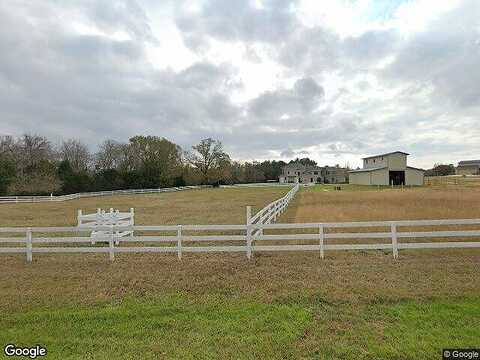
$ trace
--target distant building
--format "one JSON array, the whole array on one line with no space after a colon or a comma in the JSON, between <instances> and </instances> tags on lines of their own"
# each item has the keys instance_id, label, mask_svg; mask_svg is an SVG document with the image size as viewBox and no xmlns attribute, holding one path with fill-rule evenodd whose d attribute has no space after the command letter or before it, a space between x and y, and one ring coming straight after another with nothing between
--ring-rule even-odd
<instances>
[{"instance_id":1,"label":"distant building","mask_svg":"<svg viewBox=\"0 0 480 360\"><path fill-rule=\"evenodd\" d=\"M407 159L408 153L397 151L363 158L363 169L355 170L349 172L349 183L363 185L423 185L424 181L424 170L407 166Z\"/></svg>"},{"instance_id":2,"label":"distant building","mask_svg":"<svg viewBox=\"0 0 480 360\"><path fill-rule=\"evenodd\" d=\"M480 175L480 160L467 160L465 161L460 161L456 169L456 174L459 175Z\"/></svg>"},{"instance_id":3,"label":"distant building","mask_svg":"<svg viewBox=\"0 0 480 360\"><path fill-rule=\"evenodd\" d=\"M282 167L282 173L279 178L280 183L330 183L335 184L348 182L348 170L344 168L326 166L322 167L316 166L308 166L298 163L292 163Z\"/></svg>"}]
</instances>

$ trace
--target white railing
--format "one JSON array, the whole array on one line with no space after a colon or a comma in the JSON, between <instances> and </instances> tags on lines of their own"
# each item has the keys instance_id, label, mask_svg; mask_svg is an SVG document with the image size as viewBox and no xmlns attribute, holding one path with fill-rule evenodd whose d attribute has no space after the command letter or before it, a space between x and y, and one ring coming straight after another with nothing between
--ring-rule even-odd
<instances>
[{"instance_id":1,"label":"white railing","mask_svg":"<svg viewBox=\"0 0 480 360\"><path fill-rule=\"evenodd\" d=\"M196 252L245 252L249 259L253 253L260 252L287 251L317 251L323 259L325 251L358 250L391 250L396 260L399 250L416 249L480 248L480 230L456 230L446 229L412 230L411 228L426 227L433 228L449 226L480 226L480 219L449 219L444 220L381 221L369 222L270 224L263 223L234 225L174 225L152 226L99 226L90 228L62 227L0 228L0 244L11 244L0 248L0 253L25 253L28 261L32 261L33 253L108 253L111 260L119 253L142 253L151 252L174 253L181 259L183 253ZM89 233L94 230L99 231L108 231L109 235L102 239L106 246L91 246ZM120 239L114 234L118 231L135 231L135 236ZM443 241L450 238L465 239L474 239L478 241ZM437 241L414 242L410 240L419 238L432 239ZM377 242L364 242L368 239L381 239L389 241ZM365 228L383 229L382 231L364 232ZM249 231L261 230L254 238ZM350 232L338 232L338 229L350 229ZM74 246L84 242L87 246ZM298 229L302 233L294 233ZM352 243L342 243L348 240ZM114 244L120 240L120 245Z\"/></svg>"},{"instance_id":2,"label":"white railing","mask_svg":"<svg viewBox=\"0 0 480 360\"><path fill-rule=\"evenodd\" d=\"M0 196L0 204L5 203L27 203L48 202L52 201L60 202L82 198L103 196L124 195L146 194L157 193L172 192L196 189L200 189L212 187L211 185L194 185L190 186L152 189L133 189L117 190L93 192L88 192L57 196L53 195L47 196ZM223 185L221 187L229 188L232 187L258 187L281 186L291 186L291 184L269 183L253 183L251 184L245 184Z\"/></svg>"},{"instance_id":3,"label":"white railing","mask_svg":"<svg viewBox=\"0 0 480 360\"><path fill-rule=\"evenodd\" d=\"M290 202L295 196L299 189L300 184L295 184L292 188L286 195L279 199L274 201L263 208L259 211L252 217L251 214L251 209L247 208L247 224L269 224L276 221L277 218L285 211L288 206ZM254 235L261 232L261 230L257 230Z\"/></svg>"},{"instance_id":4,"label":"white railing","mask_svg":"<svg viewBox=\"0 0 480 360\"><path fill-rule=\"evenodd\" d=\"M48 202L52 201L61 202L76 199L90 197L108 196L117 195L125 195L146 194L155 193L172 192L211 187L210 185L200 185L196 186L189 186L153 189L134 189L118 190L94 192L77 193L73 194L56 196L52 195L48 196L8 196L0 197L0 203L25 203Z\"/></svg>"}]
</instances>

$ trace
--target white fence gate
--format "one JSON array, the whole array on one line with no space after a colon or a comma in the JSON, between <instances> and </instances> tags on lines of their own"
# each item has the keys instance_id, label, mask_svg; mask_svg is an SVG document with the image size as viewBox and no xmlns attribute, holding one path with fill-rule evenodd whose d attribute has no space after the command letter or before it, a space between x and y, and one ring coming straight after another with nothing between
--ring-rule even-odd
<instances>
[{"instance_id":1,"label":"white fence gate","mask_svg":"<svg viewBox=\"0 0 480 360\"><path fill-rule=\"evenodd\" d=\"M78 210L77 221L77 226L80 228L91 228L95 229L101 227L126 227L134 225L134 209L131 207L129 212L121 212L112 208L108 212L99 208L96 213L88 214L83 214L82 210ZM108 230L92 230L90 236L92 245L97 241L108 241L109 237L113 230L114 229ZM123 230L119 231L115 231L116 244L118 245L121 237L129 236L133 236L133 230Z\"/></svg>"}]
</instances>

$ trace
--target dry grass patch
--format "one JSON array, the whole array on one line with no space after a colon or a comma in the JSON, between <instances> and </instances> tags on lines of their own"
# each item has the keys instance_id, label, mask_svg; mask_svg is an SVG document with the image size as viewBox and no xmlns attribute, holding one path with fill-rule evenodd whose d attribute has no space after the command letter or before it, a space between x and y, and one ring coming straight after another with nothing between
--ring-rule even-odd
<instances>
[{"instance_id":1,"label":"dry grass patch","mask_svg":"<svg viewBox=\"0 0 480 360\"><path fill-rule=\"evenodd\" d=\"M135 223L139 225L188 224L236 224L245 222L245 207L249 205L253 206L253 211L257 211L270 202L283 196L290 189L287 187L261 187L257 188L217 188L156 194L134 195L88 198L55 203L17 204L0 204L0 226L67 226L76 225L76 218L78 209L82 209L84 213L95 212L97 208L127 210L131 207L135 208Z\"/></svg>"},{"instance_id":2,"label":"dry grass patch","mask_svg":"<svg viewBox=\"0 0 480 360\"><path fill-rule=\"evenodd\" d=\"M420 188L399 190L401 189L378 191L343 191L317 192L309 188L303 189L289 206L287 211L279 221L286 222L338 222L361 221L403 220L426 219L437 219L480 218L480 189L471 189L460 187L452 189L442 189Z\"/></svg>"}]
</instances>

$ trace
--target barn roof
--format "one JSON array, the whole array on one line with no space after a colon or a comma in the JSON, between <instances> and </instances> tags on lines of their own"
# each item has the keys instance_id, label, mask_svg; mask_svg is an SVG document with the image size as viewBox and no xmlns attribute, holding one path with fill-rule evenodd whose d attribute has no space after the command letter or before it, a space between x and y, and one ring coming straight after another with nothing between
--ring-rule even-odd
<instances>
[{"instance_id":1,"label":"barn roof","mask_svg":"<svg viewBox=\"0 0 480 360\"><path fill-rule=\"evenodd\" d=\"M405 152L399 151L393 151L395 152L391 152L377 155L365 157L361 159L363 159L378 158L376 157L386 156L398 153L400 153L408 156L409 155L411 154Z\"/></svg>"},{"instance_id":2,"label":"barn roof","mask_svg":"<svg viewBox=\"0 0 480 360\"><path fill-rule=\"evenodd\" d=\"M370 168L364 169L352 170L348 172L350 173L354 173L365 172L369 172L385 169L387 169L387 167L379 167L375 168Z\"/></svg>"}]
</instances>

